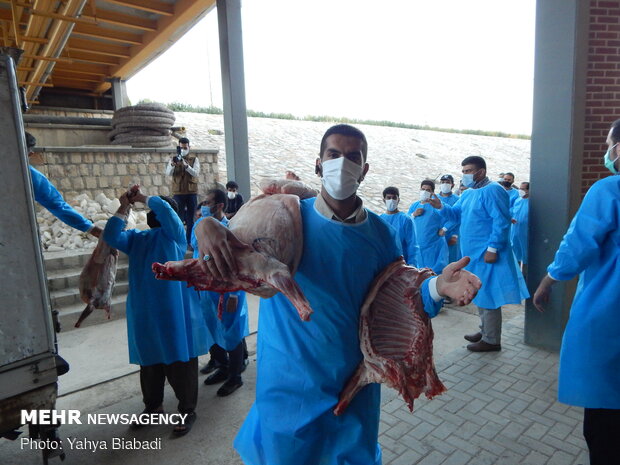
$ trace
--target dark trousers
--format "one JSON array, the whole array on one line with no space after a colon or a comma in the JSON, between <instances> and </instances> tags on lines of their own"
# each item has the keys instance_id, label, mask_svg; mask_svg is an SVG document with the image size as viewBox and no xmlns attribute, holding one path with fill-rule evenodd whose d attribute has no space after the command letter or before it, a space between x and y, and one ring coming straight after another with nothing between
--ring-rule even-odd
<instances>
[{"instance_id":1,"label":"dark trousers","mask_svg":"<svg viewBox=\"0 0 620 465\"><path fill-rule=\"evenodd\" d=\"M158 364L146 366L140 366L140 381L144 404L147 410L153 411L162 405L164 396L164 388L165 380L167 379L173 390L179 402L178 407L179 412L184 413L189 413L194 411L197 403L198 391L198 359L195 357L186 362L175 362L171 364Z\"/></svg>"},{"instance_id":2,"label":"dark trousers","mask_svg":"<svg viewBox=\"0 0 620 465\"><path fill-rule=\"evenodd\" d=\"M235 381L239 381L241 378L241 374L243 367L244 358L247 358L246 353L245 340L243 340L231 351L227 351L215 343L210 350L210 356L220 365L220 369L225 371L228 376L228 380Z\"/></svg>"},{"instance_id":3,"label":"dark trousers","mask_svg":"<svg viewBox=\"0 0 620 465\"><path fill-rule=\"evenodd\" d=\"M620 409L595 409L585 408L584 412L583 433L589 449L590 465L616 465L620 464Z\"/></svg>"},{"instance_id":4,"label":"dark trousers","mask_svg":"<svg viewBox=\"0 0 620 465\"><path fill-rule=\"evenodd\" d=\"M173 196L175 201L176 201L179 208L179 216L186 226L186 237L188 245L191 245L191 234L194 222L194 217L197 206L197 194L178 194Z\"/></svg>"}]
</instances>

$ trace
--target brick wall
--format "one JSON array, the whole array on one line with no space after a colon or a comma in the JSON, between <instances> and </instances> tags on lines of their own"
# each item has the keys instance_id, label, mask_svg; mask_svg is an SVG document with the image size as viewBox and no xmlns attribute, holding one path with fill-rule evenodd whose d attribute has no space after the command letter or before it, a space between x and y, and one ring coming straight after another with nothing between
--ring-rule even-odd
<instances>
[{"instance_id":1,"label":"brick wall","mask_svg":"<svg viewBox=\"0 0 620 465\"><path fill-rule=\"evenodd\" d=\"M588 47L588 62L585 113L585 134L582 173L582 195L596 181L610 174L603 164L603 156L607 148L605 141L612 122L620 117L620 0L613 1L605 0L590 0L590 17Z\"/></svg>"},{"instance_id":2,"label":"brick wall","mask_svg":"<svg viewBox=\"0 0 620 465\"><path fill-rule=\"evenodd\" d=\"M45 174L68 201L81 193L88 193L92 199L99 193L103 193L109 198L118 198L132 183L137 182L144 186L146 194L169 195L170 178L166 177L164 171L166 162L170 160L173 152L169 149L124 149L112 147L95 149L85 147L57 148L39 148L44 164L34 167ZM192 153L198 156L201 168L200 175L199 198L204 196L207 190L215 187L215 183L220 181L218 174L217 149L208 149L204 150L192 149Z\"/></svg>"}]
</instances>

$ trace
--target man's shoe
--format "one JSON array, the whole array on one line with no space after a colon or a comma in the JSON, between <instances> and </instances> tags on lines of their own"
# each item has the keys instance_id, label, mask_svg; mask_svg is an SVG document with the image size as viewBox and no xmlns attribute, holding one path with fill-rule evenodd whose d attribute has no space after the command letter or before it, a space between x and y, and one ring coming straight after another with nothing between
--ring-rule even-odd
<instances>
[{"instance_id":1,"label":"man's shoe","mask_svg":"<svg viewBox=\"0 0 620 465\"><path fill-rule=\"evenodd\" d=\"M240 379L236 380L227 380L218 390L216 394L220 397L224 397L230 395L243 385L243 381Z\"/></svg>"},{"instance_id":2,"label":"man's shoe","mask_svg":"<svg viewBox=\"0 0 620 465\"><path fill-rule=\"evenodd\" d=\"M152 414L164 414L164 410L162 405L160 405L160 406L154 409L145 408L141 413L140 415L145 414L151 415ZM135 421L130 422L130 428L133 429L138 429L143 427L147 425L141 423L136 419L133 420Z\"/></svg>"},{"instance_id":3,"label":"man's shoe","mask_svg":"<svg viewBox=\"0 0 620 465\"><path fill-rule=\"evenodd\" d=\"M200 371L201 374L209 374L221 367L221 364L214 359L210 359L209 361Z\"/></svg>"},{"instance_id":4,"label":"man's shoe","mask_svg":"<svg viewBox=\"0 0 620 465\"><path fill-rule=\"evenodd\" d=\"M218 369L204 380L204 384L207 385L212 385L221 383L227 380L228 378L228 372L226 371L221 368Z\"/></svg>"},{"instance_id":5,"label":"man's shoe","mask_svg":"<svg viewBox=\"0 0 620 465\"><path fill-rule=\"evenodd\" d=\"M191 429L195 421L197 416L195 412L189 412L186 417L184 421L174 427L173 432L174 436L183 436L188 433Z\"/></svg>"},{"instance_id":6,"label":"man's shoe","mask_svg":"<svg viewBox=\"0 0 620 465\"><path fill-rule=\"evenodd\" d=\"M481 332L477 332L477 333L466 335L465 334L464 339L470 342L475 343L479 342L482 338L482 334Z\"/></svg>"},{"instance_id":7,"label":"man's shoe","mask_svg":"<svg viewBox=\"0 0 620 465\"><path fill-rule=\"evenodd\" d=\"M481 341L467 345L467 349L473 352L482 352L501 351L501 344L491 344L481 340Z\"/></svg>"}]
</instances>

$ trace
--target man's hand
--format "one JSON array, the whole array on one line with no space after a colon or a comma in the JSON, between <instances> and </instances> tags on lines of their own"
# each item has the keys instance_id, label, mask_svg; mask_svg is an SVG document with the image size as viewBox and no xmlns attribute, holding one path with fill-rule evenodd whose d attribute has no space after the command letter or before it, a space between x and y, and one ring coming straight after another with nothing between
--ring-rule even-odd
<instances>
[{"instance_id":1,"label":"man's hand","mask_svg":"<svg viewBox=\"0 0 620 465\"><path fill-rule=\"evenodd\" d=\"M238 301L238 296L234 295L229 295L229 296L226 307L226 312L229 313L235 313L237 309Z\"/></svg>"},{"instance_id":2,"label":"man's hand","mask_svg":"<svg viewBox=\"0 0 620 465\"><path fill-rule=\"evenodd\" d=\"M498 253L496 252L491 252L487 250L484 255L484 262L487 263L492 264L496 262L498 258Z\"/></svg>"},{"instance_id":3,"label":"man's hand","mask_svg":"<svg viewBox=\"0 0 620 465\"><path fill-rule=\"evenodd\" d=\"M120 205L116 213L123 215L127 214L131 208L131 202L128 195L128 192L124 192L119 198Z\"/></svg>"},{"instance_id":4,"label":"man's hand","mask_svg":"<svg viewBox=\"0 0 620 465\"><path fill-rule=\"evenodd\" d=\"M442 207L442 203L440 199L434 194L432 194L430 199L429 199L428 203L436 209L441 209Z\"/></svg>"},{"instance_id":5,"label":"man's hand","mask_svg":"<svg viewBox=\"0 0 620 465\"><path fill-rule=\"evenodd\" d=\"M420 216L424 214L424 209L422 208L417 208L412 214L413 217L417 217Z\"/></svg>"},{"instance_id":6,"label":"man's hand","mask_svg":"<svg viewBox=\"0 0 620 465\"><path fill-rule=\"evenodd\" d=\"M213 217L207 217L198 223L195 229L196 238L198 243L199 255L203 259L202 263L213 276L219 280L225 280L236 274L238 269L235 257L233 251L236 249L251 249L250 246L242 242L229 230ZM204 257L208 257L207 261Z\"/></svg>"},{"instance_id":7,"label":"man's hand","mask_svg":"<svg viewBox=\"0 0 620 465\"><path fill-rule=\"evenodd\" d=\"M89 234L93 235L95 237L99 238L102 233L102 229L97 226L94 226L89 232Z\"/></svg>"},{"instance_id":8,"label":"man's hand","mask_svg":"<svg viewBox=\"0 0 620 465\"><path fill-rule=\"evenodd\" d=\"M458 240L458 236L457 235L452 235L448 241L448 245L450 246L453 246L457 244Z\"/></svg>"},{"instance_id":9,"label":"man's hand","mask_svg":"<svg viewBox=\"0 0 620 465\"><path fill-rule=\"evenodd\" d=\"M556 281L547 275L541 280L541 281L534 295L532 300L534 305L540 313L544 312L543 304L547 304L549 300L551 292L551 287Z\"/></svg>"},{"instance_id":10,"label":"man's hand","mask_svg":"<svg viewBox=\"0 0 620 465\"><path fill-rule=\"evenodd\" d=\"M437 235L442 237L445 236L446 232L445 229L441 228L440 228L437 233Z\"/></svg>"},{"instance_id":11,"label":"man's hand","mask_svg":"<svg viewBox=\"0 0 620 465\"><path fill-rule=\"evenodd\" d=\"M129 198L132 203L139 202L145 204L146 204L147 200L147 197L141 189L139 185L135 185L130 188L130 189L127 193L127 194Z\"/></svg>"},{"instance_id":12,"label":"man's hand","mask_svg":"<svg viewBox=\"0 0 620 465\"><path fill-rule=\"evenodd\" d=\"M445 267L437 279L437 291L441 296L451 298L453 302L460 306L466 305L470 303L476 295L482 284L479 278L475 275L463 268L468 265L470 261L470 257L464 257L458 261L451 263Z\"/></svg>"}]
</instances>

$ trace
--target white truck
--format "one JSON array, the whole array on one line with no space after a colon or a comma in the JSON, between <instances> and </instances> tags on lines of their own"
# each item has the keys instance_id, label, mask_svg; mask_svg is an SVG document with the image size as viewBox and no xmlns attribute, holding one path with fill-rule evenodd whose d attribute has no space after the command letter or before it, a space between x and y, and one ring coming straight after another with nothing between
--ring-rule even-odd
<instances>
[{"instance_id":1,"label":"white truck","mask_svg":"<svg viewBox=\"0 0 620 465\"><path fill-rule=\"evenodd\" d=\"M17 429L22 426L21 411L44 410L54 410L57 392L57 379L54 330L46 278L38 235L25 142L20 94L16 79L15 62L5 49L1 49L0 57L0 184L3 188L4 197L0 202L0 265L2 269L0 283L0 438L15 439L20 433ZM30 425L30 438L36 438L46 441L59 439L55 426ZM43 462L47 463L49 458L57 455L65 459L61 449L43 450Z\"/></svg>"}]
</instances>

